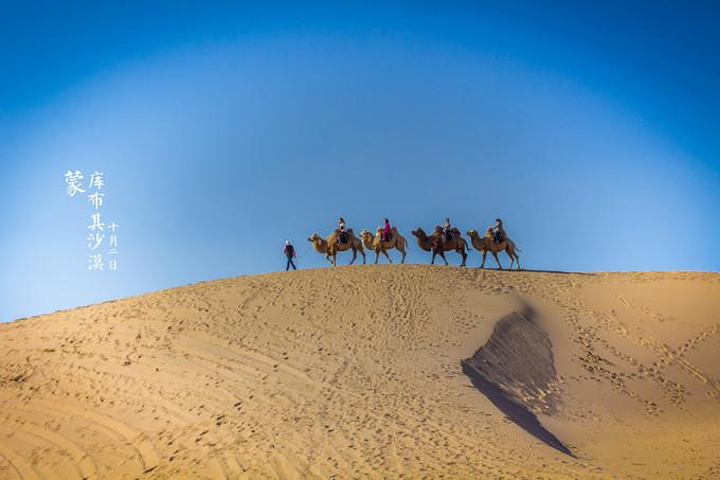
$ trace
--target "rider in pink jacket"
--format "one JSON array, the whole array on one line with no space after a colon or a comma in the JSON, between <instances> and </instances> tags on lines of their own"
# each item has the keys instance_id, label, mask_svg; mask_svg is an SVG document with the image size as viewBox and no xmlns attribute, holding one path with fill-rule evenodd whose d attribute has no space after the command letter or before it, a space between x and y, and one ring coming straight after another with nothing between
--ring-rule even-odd
<instances>
[{"instance_id":1,"label":"rider in pink jacket","mask_svg":"<svg viewBox=\"0 0 720 480\"><path fill-rule=\"evenodd\" d=\"M386 217L384 221L383 237L383 241L389 241L391 236L391 229L389 221Z\"/></svg>"}]
</instances>

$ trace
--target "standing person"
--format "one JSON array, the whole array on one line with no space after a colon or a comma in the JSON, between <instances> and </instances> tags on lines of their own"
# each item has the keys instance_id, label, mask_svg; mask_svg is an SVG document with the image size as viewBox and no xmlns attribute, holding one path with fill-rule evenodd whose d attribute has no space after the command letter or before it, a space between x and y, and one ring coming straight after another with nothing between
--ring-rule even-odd
<instances>
[{"instance_id":1,"label":"standing person","mask_svg":"<svg viewBox=\"0 0 720 480\"><path fill-rule=\"evenodd\" d=\"M286 240L284 250L283 248L283 253L287 256L287 260L286 270L287 272L291 265L295 271L297 269L293 261L294 258L296 258L295 250L293 246L288 239Z\"/></svg>"},{"instance_id":2,"label":"standing person","mask_svg":"<svg viewBox=\"0 0 720 480\"><path fill-rule=\"evenodd\" d=\"M391 227L389 221L389 219L385 218L384 221L383 234L383 238L382 240L386 242L390 241L391 233Z\"/></svg>"}]
</instances>

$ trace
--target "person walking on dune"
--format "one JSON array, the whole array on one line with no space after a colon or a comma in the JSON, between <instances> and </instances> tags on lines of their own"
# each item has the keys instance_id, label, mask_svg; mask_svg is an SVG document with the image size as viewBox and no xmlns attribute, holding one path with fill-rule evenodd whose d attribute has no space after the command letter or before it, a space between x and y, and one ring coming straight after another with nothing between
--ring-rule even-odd
<instances>
[{"instance_id":1,"label":"person walking on dune","mask_svg":"<svg viewBox=\"0 0 720 480\"><path fill-rule=\"evenodd\" d=\"M286 240L285 245L283 252L286 255L287 259L286 271L288 271L291 265L294 270L298 270L297 269L293 261L294 258L296 258L295 250L293 246L288 239Z\"/></svg>"}]
</instances>

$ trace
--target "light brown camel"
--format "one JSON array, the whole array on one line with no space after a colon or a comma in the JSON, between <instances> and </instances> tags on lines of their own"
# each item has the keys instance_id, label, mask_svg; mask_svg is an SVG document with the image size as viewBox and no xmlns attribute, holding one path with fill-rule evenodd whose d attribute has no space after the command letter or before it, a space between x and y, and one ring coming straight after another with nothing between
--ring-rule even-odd
<instances>
[{"instance_id":1,"label":"light brown camel","mask_svg":"<svg viewBox=\"0 0 720 480\"><path fill-rule=\"evenodd\" d=\"M312 243L315 250L319 253L324 254L326 259L331 262L334 267L337 263L337 253L343 251L352 250L353 254L350 264L353 264L357 257L358 250L363 258L363 264L366 264L366 258L362 243L358 238L354 236L352 229L347 229L347 243L338 243L336 239L337 237L337 232L334 232L324 239L314 232L307 240Z\"/></svg>"},{"instance_id":2,"label":"light brown camel","mask_svg":"<svg viewBox=\"0 0 720 480\"><path fill-rule=\"evenodd\" d=\"M512 269L514 263L517 262L517 270L520 270L519 257L517 253L519 250L511 239L506 236L501 243L495 243L492 228L488 228L484 236L480 237L477 231L471 229L466 232L470 238L473 246L476 250L482 251L482 263L480 268L484 268L487 252L490 251L494 257L498 265L499 269L502 269L497 253L504 250L509 256L511 261L509 269Z\"/></svg>"},{"instance_id":3,"label":"light brown camel","mask_svg":"<svg viewBox=\"0 0 720 480\"><path fill-rule=\"evenodd\" d=\"M374 237L371 232L364 230L360 233L360 238L362 239L364 247L375 252L376 256L375 264L378 263L379 256L381 252L391 263L393 263L387 252L389 250L395 248L402 254L401 263L404 263L406 255L406 246L409 246L406 239L401 235L399 233L395 227L391 227L391 237L390 241L381 241L381 234L382 230L379 227Z\"/></svg>"},{"instance_id":4,"label":"light brown camel","mask_svg":"<svg viewBox=\"0 0 720 480\"><path fill-rule=\"evenodd\" d=\"M466 240L462 237L459 231L455 227L451 231L451 240L445 240L441 227L437 226L431 236L428 236L420 227L410 233L416 237L419 248L432 253L432 259L431 264L434 264L436 255L440 255L447 266L448 263L443 252L454 250L462 256L462 261L461 266L466 266L466 261L467 257L466 250L469 250Z\"/></svg>"}]
</instances>

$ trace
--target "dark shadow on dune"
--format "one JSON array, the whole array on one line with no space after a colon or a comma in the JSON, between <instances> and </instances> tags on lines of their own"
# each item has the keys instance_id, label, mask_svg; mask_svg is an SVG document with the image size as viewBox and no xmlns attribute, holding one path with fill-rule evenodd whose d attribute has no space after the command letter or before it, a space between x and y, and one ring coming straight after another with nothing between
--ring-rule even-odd
<instances>
[{"instance_id":1,"label":"dark shadow on dune","mask_svg":"<svg viewBox=\"0 0 720 480\"><path fill-rule=\"evenodd\" d=\"M523 313L513 313L504 317L496 324L491 338L470 358L461 361L462 370L471 380L474 386L511 420L527 432L548 445L566 454L574 457L573 453L554 435L542 425L532 410L552 414L560 401L552 387L556 377L551 343L546 333L531 321L535 312L527 305Z\"/></svg>"},{"instance_id":2,"label":"dark shadow on dune","mask_svg":"<svg viewBox=\"0 0 720 480\"><path fill-rule=\"evenodd\" d=\"M561 274L570 275L568 274L576 275L591 276L596 274L592 272L566 271L548 270L528 269L524 269L519 270L513 269L511 270L506 268L502 269L492 268L486 268L487 270L500 271L510 273L542 273Z\"/></svg>"},{"instance_id":3,"label":"dark shadow on dune","mask_svg":"<svg viewBox=\"0 0 720 480\"><path fill-rule=\"evenodd\" d=\"M571 451L556 437L549 431L544 428L535 415L525 407L517 403L507 396L505 392L495 385L487 380L464 361L462 363L464 373L470 377L475 387L479 390L501 411L511 420L532 435L546 444L564 453L574 457Z\"/></svg>"}]
</instances>

